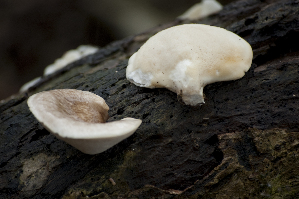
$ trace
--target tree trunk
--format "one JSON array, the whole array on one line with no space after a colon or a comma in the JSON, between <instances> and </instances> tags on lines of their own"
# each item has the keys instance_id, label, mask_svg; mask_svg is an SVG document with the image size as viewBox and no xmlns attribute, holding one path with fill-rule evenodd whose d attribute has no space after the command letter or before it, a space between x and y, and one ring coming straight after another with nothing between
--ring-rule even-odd
<instances>
[{"instance_id":1,"label":"tree trunk","mask_svg":"<svg viewBox=\"0 0 299 199\"><path fill-rule=\"evenodd\" d=\"M174 92L164 89L150 89L138 87L126 80L125 73L128 59L151 35L170 26L192 22L176 20L135 36L113 43L94 54L77 61L52 75L44 78L26 94L20 94L0 103L0 198L190 198L299 198L299 65L299 0L241 0L225 6L218 14L191 23L203 23L225 28L241 36L251 44L254 54L253 63L250 69L241 80L216 83L206 86L204 90L206 103L199 107L185 106ZM64 142L57 139L41 126L29 110L26 101L29 96L42 90L69 88L89 91L103 97L109 106L110 121L130 117L142 119L143 123L132 136L108 150L98 155L87 155L82 153Z\"/></svg>"}]
</instances>

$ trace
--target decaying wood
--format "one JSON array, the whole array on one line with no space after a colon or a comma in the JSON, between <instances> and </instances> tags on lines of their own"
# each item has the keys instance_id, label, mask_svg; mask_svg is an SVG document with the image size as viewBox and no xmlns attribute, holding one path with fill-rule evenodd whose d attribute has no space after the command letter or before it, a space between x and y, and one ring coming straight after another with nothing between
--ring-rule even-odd
<instances>
[{"instance_id":1,"label":"decaying wood","mask_svg":"<svg viewBox=\"0 0 299 199\"><path fill-rule=\"evenodd\" d=\"M252 45L254 56L252 67L241 80L216 83L206 86L204 90L206 103L199 107L186 106L178 100L176 94L164 89L150 89L137 87L126 80L125 70L129 56L134 52L152 35L161 30L174 25L192 22L186 21L177 21L157 27L147 32L114 43L89 56L69 65L64 69L42 80L26 94L20 94L0 104L0 198L190 198L299 198L299 47L298 43L299 33L299 0L241 0L228 5L218 14L195 22L223 27L238 34ZM37 92L58 88L70 88L90 91L103 97L109 106L110 121L128 117L139 118L144 121L134 135L105 152L94 156L84 154L65 143L57 139L41 126L30 112L26 103L27 97Z\"/></svg>"}]
</instances>

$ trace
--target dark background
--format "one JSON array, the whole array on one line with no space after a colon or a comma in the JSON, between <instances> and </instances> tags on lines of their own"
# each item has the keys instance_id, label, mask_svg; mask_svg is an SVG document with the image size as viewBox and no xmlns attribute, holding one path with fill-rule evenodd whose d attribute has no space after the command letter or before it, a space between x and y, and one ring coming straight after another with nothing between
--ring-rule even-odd
<instances>
[{"instance_id":1,"label":"dark background","mask_svg":"<svg viewBox=\"0 0 299 199\"><path fill-rule=\"evenodd\" d=\"M77 48L80 45L88 44L98 46L104 46L115 40L121 39L127 36L139 33L157 25L170 21L181 14L194 4L201 2L198 0L103 0L49 0L45 1L35 0L0 0L0 100L18 92L19 88L25 83L43 74L44 68L60 57L68 50ZM234 0L218 0L224 5Z\"/></svg>"}]
</instances>

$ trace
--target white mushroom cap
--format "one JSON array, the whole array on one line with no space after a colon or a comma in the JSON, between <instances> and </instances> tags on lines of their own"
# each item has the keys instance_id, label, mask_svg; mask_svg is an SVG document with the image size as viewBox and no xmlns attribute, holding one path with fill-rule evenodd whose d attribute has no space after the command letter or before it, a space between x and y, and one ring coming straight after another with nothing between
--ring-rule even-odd
<instances>
[{"instance_id":1,"label":"white mushroom cap","mask_svg":"<svg viewBox=\"0 0 299 199\"><path fill-rule=\"evenodd\" d=\"M108 118L108 112L109 108L104 99L90 92L71 89L57 89L59 90L46 91L36 94L30 97L27 102L30 109L39 122L41 122L43 126L57 137L63 140L83 152L89 154L94 154L102 152L113 146L133 134L140 125L142 120L131 118L125 118L121 120L105 123Z\"/></svg>"},{"instance_id":2,"label":"white mushroom cap","mask_svg":"<svg viewBox=\"0 0 299 199\"><path fill-rule=\"evenodd\" d=\"M220 81L236 80L244 76L251 66L253 54L251 47L244 39L233 33L222 28L198 24L187 24L172 27L158 33L152 37L135 53L131 56L126 72L127 79L136 85L143 87L154 88L166 88L182 96L183 101L189 105L197 105L204 102L203 95L203 88L208 84Z\"/></svg>"},{"instance_id":3,"label":"white mushroom cap","mask_svg":"<svg viewBox=\"0 0 299 199\"><path fill-rule=\"evenodd\" d=\"M19 91L21 93L22 93L26 92L29 88L33 86L42 79L40 78L42 77L37 77L32 80L26 83L22 86L21 87Z\"/></svg>"},{"instance_id":4,"label":"white mushroom cap","mask_svg":"<svg viewBox=\"0 0 299 199\"><path fill-rule=\"evenodd\" d=\"M194 20L206 17L212 14L219 12L223 7L220 3L215 0L202 0L202 2L194 5L190 8L184 13L180 16L177 18L182 19Z\"/></svg>"},{"instance_id":5,"label":"white mushroom cap","mask_svg":"<svg viewBox=\"0 0 299 199\"><path fill-rule=\"evenodd\" d=\"M94 53L99 50L97 47L86 45L82 45L77 48L78 49L74 49L67 51L61 58L54 60L56 61L52 64L47 66L44 71L44 76L50 75L51 74L64 67L68 64L76 60L82 59L81 58Z\"/></svg>"}]
</instances>

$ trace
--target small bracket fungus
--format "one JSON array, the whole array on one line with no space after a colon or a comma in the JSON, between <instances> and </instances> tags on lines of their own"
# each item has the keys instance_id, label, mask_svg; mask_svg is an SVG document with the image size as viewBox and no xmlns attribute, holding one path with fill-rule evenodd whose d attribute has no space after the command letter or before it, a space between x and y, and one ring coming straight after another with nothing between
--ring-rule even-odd
<instances>
[{"instance_id":1,"label":"small bracket fungus","mask_svg":"<svg viewBox=\"0 0 299 199\"><path fill-rule=\"evenodd\" d=\"M65 53L64 54L61 58L54 60L56 61L52 64L47 66L44 71L44 76L50 75L51 74L64 67L68 64L77 60L81 59L81 58L94 53L99 50L97 47L86 45L81 45L76 49L70 50Z\"/></svg>"},{"instance_id":2,"label":"small bracket fungus","mask_svg":"<svg viewBox=\"0 0 299 199\"><path fill-rule=\"evenodd\" d=\"M44 127L58 138L70 144L84 153L91 154L95 154L100 153L115 145L121 141L132 135L141 124L141 120L132 118L125 118L121 120L105 123L108 118L108 112L109 108L104 99L90 92L71 89L57 89L59 90L46 91L35 94L28 99L28 105L31 111L37 119Z\"/></svg>"},{"instance_id":3,"label":"small bracket fungus","mask_svg":"<svg viewBox=\"0 0 299 199\"><path fill-rule=\"evenodd\" d=\"M216 13L220 11L223 8L221 4L215 0L202 0L202 2L194 5L185 12L185 13L178 17L179 19L186 20L195 20L203 18Z\"/></svg>"},{"instance_id":4,"label":"small bracket fungus","mask_svg":"<svg viewBox=\"0 0 299 199\"><path fill-rule=\"evenodd\" d=\"M38 83L41 79L41 77L37 77L32 80L26 83L20 88L19 92L22 93L26 92L28 89Z\"/></svg>"},{"instance_id":5,"label":"small bracket fungus","mask_svg":"<svg viewBox=\"0 0 299 199\"><path fill-rule=\"evenodd\" d=\"M251 47L244 39L233 33L222 28L207 25L193 24L188 24L171 27L158 33L152 37L135 53L130 57L126 73L127 79L138 86L150 88L166 88L182 96L182 100L188 105L194 106L199 104L204 103L203 92L203 88L208 84L220 81L236 80L244 76L251 66L253 54Z\"/></svg>"},{"instance_id":6,"label":"small bracket fungus","mask_svg":"<svg viewBox=\"0 0 299 199\"><path fill-rule=\"evenodd\" d=\"M61 58L54 60L56 61L52 64L47 66L44 71L44 76L47 76L61 69L67 65L88 55L92 54L99 50L97 47L90 46L88 45L81 45L76 49L70 50L65 53L64 54ZM26 92L28 89L38 83L42 78L43 77L38 77L26 83L20 88L19 92L22 93Z\"/></svg>"}]
</instances>

